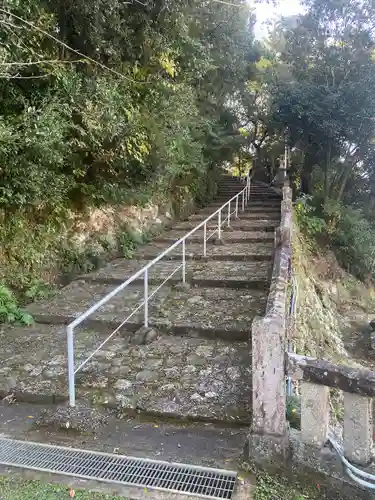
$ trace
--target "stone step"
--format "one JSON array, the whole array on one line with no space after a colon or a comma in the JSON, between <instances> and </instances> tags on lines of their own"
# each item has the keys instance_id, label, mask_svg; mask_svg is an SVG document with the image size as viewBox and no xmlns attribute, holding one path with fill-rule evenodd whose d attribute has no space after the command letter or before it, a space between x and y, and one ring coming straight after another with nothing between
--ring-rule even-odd
<instances>
[{"instance_id":1,"label":"stone step","mask_svg":"<svg viewBox=\"0 0 375 500\"><path fill-rule=\"evenodd\" d=\"M255 243L228 243L221 245L215 245L212 243L207 245L207 258L203 257L203 244L186 241L186 260L192 260L203 259L208 260L210 259L218 261L257 260L262 261L267 260L271 260L273 255L274 247L273 243L269 242ZM142 259L154 259L164 250L171 246L171 242L155 242L139 248L135 258ZM165 259L181 260L182 248L180 244L176 249L172 250Z\"/></svg>"},{"instance_id":2,"label":"stone step","mask_svg":"<svg viewBox=\"0 0 375 500\"><path fill-rule=\"evenodd\" d=\"M272 267L269 262L231 262L222 262L188 261L186 264L186 279L188 283L194 286L205 287L221 287L223 286L237 288L264 289L268 289ZM98 282L118 285L125 281L143 267L150 263L150 260L138 260L116 259L103 268L91 273L82 276L79 278L88 281ZM181 264L174 261L168 261L162 260L152 266L148 271L148 278L150 284L158 285L165 281L176 269ZM178 270L168 281L169 284L174 283L181 283L182 279L182 270ZM143 277L141 277L133 283L143 285Z\"/></svg>"},{"instance_id":3,"label":"stone step","mask_svg":"<svg viewBox=\"0 0 375 500\"><path fill-rule=\"evenodd\" d=\"M219 183L219 185L233 184L244 185L246 181L245 180L241 180L237 178L222 178Z\"/></svg>"},{"instance_id":4,"label":"stone step","mask_svg":"<svg viewBox=\"0 0 375 500\"><path fill-rule=\"evenodd\" d=\"M263 208L265 211L272 210L278 210L280 213L281 207L279 200L275 202L265 201L253 201L249 200L248 204L246 205L246 209L254 211L262 211ZM229 199L225 201L217 201L215 198L208 206L203 208L211 207L214 211L223 206ZM235 210L235 201L231 201L231 211ZM242 202L239 202L239 211L242 207Z\"/></svg>"},{"instance_id":5,"label":"stone step","mask_svg":"<svg viewBox=\"0 0 375 500\"><path fill-rule=\"evenodd\" d=\"M231 218L230 225L233 230L238 231L252 231L273 232L279 225L278 221L274 220L259 220L261 221L253 220L248 220L244 221L240 219ZM183 230L187 232L197 226L197 222L195 221L188 220L179 222L174 226L173 230ZM217 228L217 219L211 220L207 223L207 229L213 229ZM223 230L226 231L227 230L224 224Z\"/></svg>"},{"instance_id":6,"label":"stone step","mask_svg":"<svg viewBox=\"0 0 375 500\"><path fill-rule=\"evenodd\" d=\"M149 302L149 325L164 333L178 334L193 337L219 338L235 341L248 339L253 318L264 313L267 297L266 291L225 288L175 287L166 284L156 292ZM60 290L51 300L35 302L28 307L36 322L46 324L67 324L84 312L114 289L113 284L97 283L90 280L77 280ZM143 325L144 313L142 304L144 293L142 285L130 285L120 292L85 321L84 326L100 331L108 332L118 327L134 311L139 308L122 329L122 335L128 336ZM156 290L156 286L152 284L149 288L150 295Z\"/></svg>"},{"instance_id":7,"label":"stone step","mask_svg":"<svg viewBox=\"0 0 375 500\"><path fill-rule=\"evenodd\" d=\"M225 235L222 236L226 243L257 242L274 242L274 236L272 232L252 231L236 231L231 228L228 229L226 222L224 227L221 228L225 230ZM170 244L182 238L186 234L186 230L171 229L158 236L153 239L154 242L170 242ZM189 237L188 241L192 242L201 243L203 242L204 232L203 230L197 230L193 235ZM214 231L216 228L208 230L206 237L210 236L210 232Z\"/></svg>"},{"instance_id":8,"label":"stone step","mask_svg":"<svg viewBox=\"0 0 375 500\"><path fill-rule=\"evenodd\" d=\"M222 191L224 192L219 191L217 194L217 197L221 199L226 198L224 199L229 200L236 196L237 194L241 192L241 190L235 190L231 191ZM240 199L242 199L242 195L240 195Z\"/></svg>"},{"instance_id":9,"label":"stone step","mask_svg":"<svg viewBox=\"0 0 375 500\"><path fill-rule=\"evenodd\" d=\"M261 214L263 213L276 214L280 216L281 206L270 206L272 207L261 205L256 206L252 206L246 205L246 211L255 214ZM213 213L220 208L224 204L220 203L219 204L215 203L216 204L211 204L200 210L196 213L206 213L208 214ZM230 207L230 212L234 212L236 206L235 202L231 202ZM223 208L222 214L227 215L229 205ZM238 206L238 211L242 213L241 210L241 203Z\"/></svg>"},{"instance_id":10,"label":"stone step","mask_svg":"<svg viewBox=\"0 0 375 500\"><path fill-rule=\"evenodd\" d=\"M245 187L245 183L240 182L236 181L238 182L223 182L218 185L218 189L227 188L229 189L234 187L237 188L242 189Z\"/></svg>"},{"instance_id":11,"label":"stone step","mask_svg":"<svg viewBox=\"0 0 375 500\"><path fill-rule=\"evenodd\" d=\"M281 203L281 199L276 195L260 194L254 194L250 194L249 202L252 201L256 201L260 202L267 201L271 201ZM225 202L232 198L238 194L238 192L230 193L223 193L219 192L215 198L215 200L217 200ZM240 199L242 202L242 195L240 195Z\"/></svg>"},{"instance_id":12,"label":"stone step","mask_svg":"<svg viewBox=\"0 0 375 500\"><path fill-rule=\"evenodd\" d=\"M271 212L259 212L255 213L251 212L243 212L239 212L239 219L264 220L280 220L280 213L278 212L275 213ZM207 213L198 212L190 217L190 220L195 221L203 221L211 214ZM226 213L222 213L222 219L226 218ZM218 214L216 214L214 219L218 219ZM216 211L212 211L213 214Z\"/></svg>"},{"instance_id":13,"label":"stone step","mask_svg":"<svg viewBox=\"0 0 375 500\"><path fill-rule=\"evenodd\" d=\"M76 375L77 405L82 401L92 401L96 404L113 407L123 414L139 414L228 423L235 425L248 422L251 397L251 381L250 354L247 342L229 343L225 341L173 336L161 334L150 339L147 344L137 345L137 337L114 336ZM66 401L68 396L67 379L66 332L63 326L37 325L27 328L5 327L0 332L1 347L0 354L0 396L13 392L18 402L49 404ZM80 365L104 339L93 329L79 329L75 339L76 366Z\"/></svg>"}]
</instances>

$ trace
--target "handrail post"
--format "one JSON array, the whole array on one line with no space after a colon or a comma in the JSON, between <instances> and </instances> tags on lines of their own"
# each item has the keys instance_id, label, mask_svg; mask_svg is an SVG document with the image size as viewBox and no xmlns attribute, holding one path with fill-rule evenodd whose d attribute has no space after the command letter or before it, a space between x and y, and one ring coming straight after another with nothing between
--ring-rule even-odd
<instances>
[{"instance_id":1,"label":"handrail post","mask_svg":"<svg viewBox=\"0 0 375 500\"><path fill-rule=\"evenodd\" d=\"M238 210L239 200L239 196L237 193L236 200L235 216L235 218L238 218Z\"/></svg>"},{"instance_id":2,"label":"handrail post","mask_svg":"<svg viewBox=\"0 0 375 500\"><path fill-rule=\"evenodd\" d=\"M350 461L362 465L367 466L371 460L372 456L373 442L373 403L372 398L350 393L344 392L344 441L343 445L345 457Z\"/></svg>"},{"instance_id":3,"label":"handrail post","mask_svg":"<svg viewBox=\"0 0 375 500\"><path fill-rule=\"evenodd\" d=\"M242 211L244 211L245 207L245 190L243 190L242 193Z\"/></svg>"},{"instance_id":4,"label":"handrail post","mask_svg":"<svg viewBox=\"0 0 375 500\"><path fill-rule=\"evenodd\" d=\"M148 325L148 269L146 269L144 273L144 325L147 329Z\"/></svg>"},{"instance_id":5,"label":"handrail post","mask_svg":"<svg viewBox=\"0 0 375 500\"><path fill-rule=\"evenodd\" d=\"M218 239L220 240L221 238L221 207L218 213Z\"/></svg>"},{"instance_id":6,"label":"handrail post","mask_svg":"<svg viewBox=\"0 0 375 500\"><path fill-rule=\"evenodd\" d=\"M186 281L186 251L185 238L182 242L182 280L184 284Z\"/></svg>"},{"instance_id":7,"label":"handrail post","mask_svg":"<svg viewBox=\"0 0 375 500\"><path fill-rule=\"evenodd\" d=\"M205 258L207 254L207 225L205 222L203 229L203 236L204 240L203 245L203 254Z\"/></svg>"},{"instance_id":8,"label":"handrail post","mask_svg":"<svg viewBox=\"0 0 375 500\"><path fill-rule=\"evenodd\" d=\"M326 386L303 381L301 385L301 432L302 442L319 447L322 447L327 438L329 425L329 388Z\"/></svg>"},{"instance_id":9,"label":"handrail post","mask_svg":"<svg viewBox=\"0 0 375 500\"><path fill-rule=\"evenodd\" d=\"M75 378L74 355L74 331L72 326L68 325L67 328L67 339L68 361L68 374L69 396L69 403L70 407L75 407Z\"/></svg>"},{"instance_id":10,"label":"handrail post","mask_svg":"<svg viewBox=\"0 0 375 500\"><path fill-rule=\"evenodd\" d=\"M227 216L228 221L227 226L230 227L230 214L231 216L230 209L231 203L229 200L228 207L228 218Z\"/></svg>"}]
</instances>

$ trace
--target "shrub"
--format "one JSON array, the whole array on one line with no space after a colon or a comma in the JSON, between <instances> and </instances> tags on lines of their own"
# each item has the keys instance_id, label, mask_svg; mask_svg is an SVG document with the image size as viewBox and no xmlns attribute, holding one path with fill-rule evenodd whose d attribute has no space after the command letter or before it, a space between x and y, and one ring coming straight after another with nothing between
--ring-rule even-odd
<instances>
[{"instance_id":1,"label":"shrub","mask_svg":"<svg viewBox=\"0 0 375 500\"><path fill-rule=\"evenodd\" d=\"M343 207L338 218L335 229L331 237L335 249L341 263L353 274L362 280L374 276L375 242L375 232L360 210L356 210L350 207Z\"/></svg>"},{"instance_id":2,"label":"shrub","mask_svg":"<svg viewBox=\"0 0 375 500\"><path fill-rule=\"evenodd\" d=\"M297 217L298 224L300 228L308 237L312 238L326 230L326 223L324 219L316 215L316 210L312 203L312 197L306 195L296 200L295 210Z\"/></svg>"},{"instance_id":3,"label":"shrub","mask_svg":"<svg viewBox=\"0 0 375 500\"><path fill-rule=\"evenodd\" d=\"M0 284L0 323L17 324L29 325L33 324L33 320L31 316L19 307L18 303L15 297L11 291L6 287Z\"/></svg>"}]
</instances>

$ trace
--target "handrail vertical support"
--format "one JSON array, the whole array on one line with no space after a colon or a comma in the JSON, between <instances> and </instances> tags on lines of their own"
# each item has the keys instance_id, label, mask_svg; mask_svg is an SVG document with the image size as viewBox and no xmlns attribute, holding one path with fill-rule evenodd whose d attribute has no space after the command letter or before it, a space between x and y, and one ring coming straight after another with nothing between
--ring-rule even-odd
<instances>
[{"instance_id":1,"label":"handrail vertical support","mask_svg":"<svg viewBox=\"0 0 375 500\"><path fill-rule=\"evenodd\" d=\"M182 280L184 284L186 281L186 243L185 238L182 242Z\"/></svg>"},{"instance_id":2,"label":"handrail vertical support","mask_svg":"<svg viewBox=\"0 0 375 500\"><path fill-rule=\"evenodd\" d=\"M148 325L148 269L145 269L144 276L144 325L147 329Z\"/></svg>"},{"instance_id":3,"label":"handrail vertical support","mask_svg":"<svg viewBox=\"0 0 375 500\"><path fill-rule=\"evenodd\" d=\"M241 193L242 195L242 209L244 212L245 206L245 199L249 190L249 182L244 188L226 202L218 209L198 224L181 238L173 243L166 249L127 279L73 320L67 327L68 384L69 394L69 403L70 407L75 407L76 399L75 374L81 370L90 360L122 327L136 313L144 307L144 327L149 327L149 303L154 294L173 276L182 268L182 281L186 284L186 240L203 227L203 251L204 257L207 257L207 241L218 232L218 242L223 243L222 238L222 231L227 220L230 228L231 216L235 213L235 218L239 218L240 207L239 207ZM143 278L144 284L144 300L140 302L130 315L82 362L75 368L75 361L74 342L75 328L88 318L100 308L128 286L136 280ZM149 269L163 259L166 255L180 247L182 243L182 263L149 295ZM214 230L207 238L207 224L214 224ZM218 228L215 227L215 222L216 214L218 217ZM232 203L235 203L235 210L231 212ZM225 209L228 205L228 213L227 218ZM246 180L244 177L244 184Z\"/></svg>"},{"instance_id":4,"label":"handrail vertical support","mask_svg":"<svg viewBox=\"0 0 375 500\"><path fill-rule=\"evenodd\" d=\"M203 229L203 236L204 240L203 245L203 254L205 258L207 255L207 226L205 222Z\"/></svg>"},{"instance_id":5,"label":"handrail vertical support","mask_svg":"<svg viewBox=\"0 0 375 500\"><path fill-rule=\"evenodd\" d=\"M69 396L69 403L70 407L75 407L75 378L74 355L74 331L72 326L68 324L67 329L67 340L68 362L68 374Z\"/></svg>"}]
</instances>

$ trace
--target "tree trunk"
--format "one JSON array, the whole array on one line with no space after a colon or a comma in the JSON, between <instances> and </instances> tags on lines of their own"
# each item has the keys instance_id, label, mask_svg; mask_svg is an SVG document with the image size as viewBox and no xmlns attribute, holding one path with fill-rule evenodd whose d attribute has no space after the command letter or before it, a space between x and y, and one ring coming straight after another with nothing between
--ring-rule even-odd
<instances>
[{"instance_id":1,"label":"tree trunk","mask_svg":"<svg viewBox=\"0 0 375 500\"><path fill-rule=\"evenodd\" d=\"M348 164L350 165L347 165L340 180L339 185L337 192L336 199L337 201L341 201L346 185L351 173L352 165Z\"/></svg>"},{"instance_id":2,"label":"tree trunk","mask_svg":"<svg viewBox=\"0 0 375 500\"><path fill-rule=\"evenodd\" d=\"M329 138L328 144L328 148L327 152L325 168L324 177L324 206L326 206L328 202L329 196L329 174L331 162L331 141Z\"/></svg>"}]
</instances>

